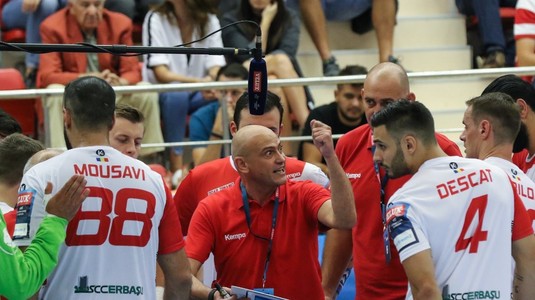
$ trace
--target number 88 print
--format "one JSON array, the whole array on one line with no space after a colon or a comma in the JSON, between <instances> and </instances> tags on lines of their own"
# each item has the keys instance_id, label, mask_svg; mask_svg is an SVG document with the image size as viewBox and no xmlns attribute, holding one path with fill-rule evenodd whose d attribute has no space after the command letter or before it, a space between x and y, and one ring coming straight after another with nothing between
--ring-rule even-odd
<instances>
[{"instance_id":1,"label":"number 88 print","mask_svg":"<svg viewBox=\"0 0 535 300\"><path fill-rule=\"evenodd\" d=\"M118 246L133 246L144 247L150 239L150 232L152 228L152 217L154 216L156 200L153 194L144 190L132 188L125 188L120 190L114 195L112 191L108 189L100 187L90 187L90 193L86 201L68 225L67 229L66 246L92 246L101 245L108 240L111 245ZM83 210L87 203L97 201L95 198L101 199L100 210ZM96 224L97 228L96 233L87 233L87 227L93 228L92 224ZM138 232L137 236L125 233ZM141 202L147 203L141 206ZM141 230L138 229L141 223Z\"/></svg>"}]
</instances>

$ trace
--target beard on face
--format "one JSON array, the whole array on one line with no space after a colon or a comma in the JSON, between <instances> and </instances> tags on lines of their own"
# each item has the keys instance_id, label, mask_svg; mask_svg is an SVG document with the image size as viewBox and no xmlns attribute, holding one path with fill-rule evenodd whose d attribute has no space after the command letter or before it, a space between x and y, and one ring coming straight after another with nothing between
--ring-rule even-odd
<instances>
[{"instance_id":1,"label":"beard on face","mask_svg":"<svg viewBox=\"0 0 535 300\"><path fill-rule=\"evenodd\" d=\"M518 134L514 142L513 147L513 153L517 153L522 151L522 150L527 148L529 144L529 137L526 125L523 123L521 123L520 129Z\"/></svg>"},{"instance_id":2,"label":"beard on face","mask_svg":"<svg viewBox=\"0 0 535 300\"><path fill-rule=\"evenodd\" d=\"M389 168L390 173L389 176L391 178L398 178L408 174L410 174L410 170L407 165L404 158L403 154L400 148L398 148L395 155Z\"/></svg>"}]
</instances>

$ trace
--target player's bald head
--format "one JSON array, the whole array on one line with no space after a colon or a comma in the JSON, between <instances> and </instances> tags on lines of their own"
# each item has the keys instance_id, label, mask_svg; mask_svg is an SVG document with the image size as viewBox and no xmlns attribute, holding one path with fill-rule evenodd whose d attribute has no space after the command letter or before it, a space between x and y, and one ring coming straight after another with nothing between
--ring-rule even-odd
<instances>
[{"instance_id":1,"label":"player's bald head","mask_svg":"<svg viewBox=\"0 0 535 300\"><path fill-rule=\"evenodd\" d=\"M406 97L406 95L410 93L410 89L408 77L406 72L403 67L397 64L389 62L384 62L374 66L369 72L366 78L364 85L365 90L367 85L387 82L391 84L395 84L396 88L398 88L401 96L398 98Z\"/></svg>"},{"instance_id":2,"label":"player's bald head","mask_svg":"<svg viewBox=\"0 0 535 300\"><path fill-rule=\"evenodd\" d=\"M273 139L278 140L277 135L273 131L268 128L264 126L256 125L249 125L239 129L234 136L232 140L232 152L234 156L245 156L252 151L256 147L261 147L269 141L272 141Z\"/></svg>"},{"instance_id":3,"label":"player's bald head","mask_svg":"<svg viewBox=\"0 0 535 300\"><path fill-rule=\"evenodd\" d=\"M44 149L34 154L27 162L24 167L24 169L23 173L25 173L34 166L49 159L58 155L64 152L63 150L57 149Z\"/></svg>"}]
</instances>

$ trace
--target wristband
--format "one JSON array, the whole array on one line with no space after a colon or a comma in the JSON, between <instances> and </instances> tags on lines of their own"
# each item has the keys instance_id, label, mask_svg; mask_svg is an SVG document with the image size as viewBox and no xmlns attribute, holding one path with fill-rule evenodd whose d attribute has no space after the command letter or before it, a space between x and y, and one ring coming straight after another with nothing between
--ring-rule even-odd
<instances>
[{"instance_id":1,"label":"wristband","mask_svg":"<svg viewBox=\"0 0 535 300\"><path fill-rule=\"evenodd\" d=\"M220 139L223 139L223 136L212 131L211 134L212 136Z\"/></svg>"},{"instance_id":2,"label":"wristband","mask_svg":"<svg viewBox=\"0 0 535 300\"><path fill-rule=\"evenodd\" d=\"M214 295L217 291L217 289L212 289L208 295L208 300L214 300Z\"/></svg>"}]
</instances>

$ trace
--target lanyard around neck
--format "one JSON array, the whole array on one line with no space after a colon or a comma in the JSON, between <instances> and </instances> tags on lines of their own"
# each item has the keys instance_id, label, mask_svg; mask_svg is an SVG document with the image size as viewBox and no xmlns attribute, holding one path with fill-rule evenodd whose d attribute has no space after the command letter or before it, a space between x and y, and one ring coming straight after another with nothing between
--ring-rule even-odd
<instances>
[{"instance_id":1,"label":"lanyard around neck","mask_svg":"<svg viewBox=\"0 0 535 300\"><path fill-rule=\"evenodd\" d=\"M251 219L250 208L246 190L244 184L240 183L242 194L242 198L245 216L249 231L253 236L262 240L268 241L268 246L262 281L262 288L265 288L265 284L267 279L267 273L269 266L270 259L273 241L275 230L278 210L279 202L279 188L277 188L274 203L272 218L272 222L271 231L269 239L264 237L259 236L254 233L251 228Z\"/></svg>"},{"instance_id":2,"label":"lanyard around neck","mask_svg":"<svg viewBox=\"0 0 535 300\"><path fill-rule=\"evenodd\" d=\"M378 180L380 184L380 204L381 214L383 226L383 236L385 256L385 260L387 264L390 262L391 258L390 248L389 233L387 226L386 211L387 204L385 200L386 200L386 185L388 181L388 175L385 171L385 173L381 180L380 171L380 167L378 163L374 160L374 169ZM372 156L375 152L375 144L372 147Z\"/></svg>"}]
</instances>

